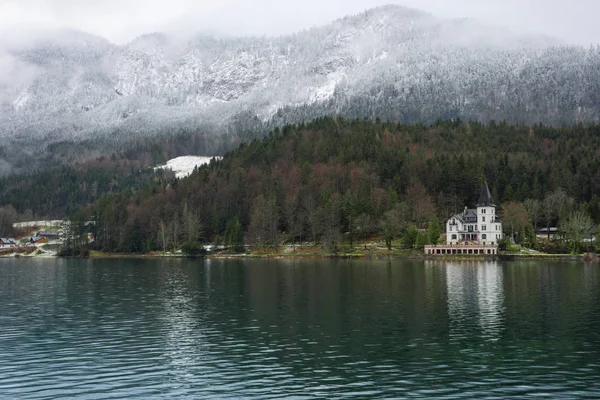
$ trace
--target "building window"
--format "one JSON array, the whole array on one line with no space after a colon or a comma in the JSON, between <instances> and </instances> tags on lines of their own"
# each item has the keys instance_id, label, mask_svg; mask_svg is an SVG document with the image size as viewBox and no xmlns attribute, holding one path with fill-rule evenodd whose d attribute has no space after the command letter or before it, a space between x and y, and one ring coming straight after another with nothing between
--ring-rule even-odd
<instances>
[{"instance_id":1,"label":"building window","mask_svg":"<svg viewBox=\"0 0 600 400\"><path fill-rule=\"evenodd\" d=\"M484 208L482 211L482 213L486 214L484 213L486 213L486 209Z\"/></svg>"},{"instance_id":2,"label":"building window","mask_svg":"<svg viewBox=\"0 0 600 400\"><path fill-rule=\"evenodd\" d=\"M486 222L486 218L484 215L482 218L482 222Z\"/></svg>"},{"instance_id":3,"label":"building window","mask_svg":"<svg viewBox=\"0 0 600 400\"><path fill-rule=\"evenodd\" d=\"M482 231L486 231L487 230L487 226L483 225L482 227Z\"/></svg>"},{"instance_id":4,"label":"building window","mask_svg":"<svg viewBox=\"0 0 600 400\"><path fill-rule=\"evenodd\" d=\"M486 234L482 234L482 240L486 240L487 239L487 235Z\"/></svg>"},{"instance_id":5,"label":"building window","mask_svg":"<svg viewBox=\"0 0 600 400\"><path fill-rule=\"evenodd\" d=\"M455 234L452 235L452 240L456 240L457 239L457 235Z\"/></svg>"}]
</instances>

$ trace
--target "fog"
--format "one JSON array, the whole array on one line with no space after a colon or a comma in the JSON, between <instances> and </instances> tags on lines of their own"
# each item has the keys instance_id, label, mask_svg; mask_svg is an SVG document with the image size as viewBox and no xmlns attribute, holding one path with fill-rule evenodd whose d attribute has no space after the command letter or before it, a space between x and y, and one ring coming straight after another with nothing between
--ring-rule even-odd
<instances>
[{"instance_id":1,"label":"fog","mask_svg":"<svg viewBox=\"0 0 600 400\"><path fill-rule=\"evenodd\" d=\"M158 31L185 33L208 32L221 35L281 35L328 23L337 18L358 13L372 7L393 3L423 10L442 18L473 18L485 23L506 27L518 32L539 33L556 37L564 42L585 45L600 43L600 25L595 21L600 5L597 0L353 0L198 0L0 0L0 32L5 42L18 39L24 31L44 29L68 28L96 34L116 43L124 43L141 34Z\"/></svg>"}]
</instances>

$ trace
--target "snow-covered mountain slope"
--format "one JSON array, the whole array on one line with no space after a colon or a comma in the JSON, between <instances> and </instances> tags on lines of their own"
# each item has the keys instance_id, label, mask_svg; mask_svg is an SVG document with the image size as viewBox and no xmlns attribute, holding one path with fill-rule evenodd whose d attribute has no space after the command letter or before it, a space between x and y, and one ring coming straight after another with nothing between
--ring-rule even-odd
<instances>
[{"instance_id":1,"label":"snow-covered mountain slope","mask_svg":"<svg viewBox=\"0 0 600 400\"><path fill-rule=\"evenodd\" d=\"M78 32L47 33L42 39L11 45L4 44L0 58L0 136L14 138L43 138L47 141L162 134L203 126L215 133L238 132L263 123L280 124L332 113L356 117L380 117L409 122L461 117L486 121L491 119L530 123L541 121L552 124L598 120L600 113L600 53L598 49L563 47L551 39L540 36L523 36L468 20L441 20L422 12L397 6L384 6L290 36L222 39L197 35L185 40L158 33L144 35L123 46L114 45L100 38Z\"/></svg>"},{"instance_id":2,"label":"snow-covered mountain slope","mask_svg":"<svg viewBox=\"0 0 600 400\"><path fill-rule=\"evenodd\" d=\"M155 167L155 169L165 169L170 170L174 172L177 178L183 178L189 176L194 170L197 167L208 164L214 159L220 160L221 157L190 156L189 156L183 156L173 159L169 160L166 164Z\"/></svg>"}]
</instances>

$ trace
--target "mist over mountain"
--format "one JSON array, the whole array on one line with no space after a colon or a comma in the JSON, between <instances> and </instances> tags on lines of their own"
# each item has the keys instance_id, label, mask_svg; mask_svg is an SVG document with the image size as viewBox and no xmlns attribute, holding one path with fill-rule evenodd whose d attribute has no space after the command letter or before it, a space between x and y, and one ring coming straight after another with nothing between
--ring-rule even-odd
<instances>
[{"instance_id":1,"label":"mist over mountain","mask_svg":"<svg viewBox=\"0 0 600 400\"><path fill-rule=\"evenodd\" d=\"M279 125L306 121L322 115L342 114L348 117L377 118L408 123L436 121L440 117L531 124L541 122L554 125L599 121L600 117L600 49L563 46L559 41L543 36L525 36L465 19L443 20L419 11L398 6L384 6L292 35L275 37L222 38L199 34L190 37L153 33L141 36L125 45L116 45L98 37L75 31L44 32L0 45L0 136L7 142L42 145L62 141L99 140L114 143L130 138L166 136L185 131L214 135L254 135Z\"/></svg>"}]
</instances>

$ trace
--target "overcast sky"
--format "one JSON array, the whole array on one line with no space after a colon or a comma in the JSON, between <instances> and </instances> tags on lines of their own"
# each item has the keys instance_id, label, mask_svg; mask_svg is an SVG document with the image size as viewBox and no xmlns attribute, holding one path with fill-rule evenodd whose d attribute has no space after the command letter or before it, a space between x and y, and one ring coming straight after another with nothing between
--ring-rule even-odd
<instances>
[{"instance_id":1,"label":"overcast sky","mask_svg":"<svg viewBox=\"0 0 600 400\"><path fill-rule=\"evenodd\" d=\"M437 16L450 18L469 17L488 23L526 32L538 32L556 37L566 42L588 45L592 43L600 43L600 23L596 23L600 10L600 0L265 0L0 0L0 25L4 34L13 27L72 28L99 35L117 43L124 43L141 34L155 31L184 30L205 31L235 35L261 35L284 34L327 23L336 18L357 13L378 5L396 3L427 11Z\"/></svg>"}]
</instances>

